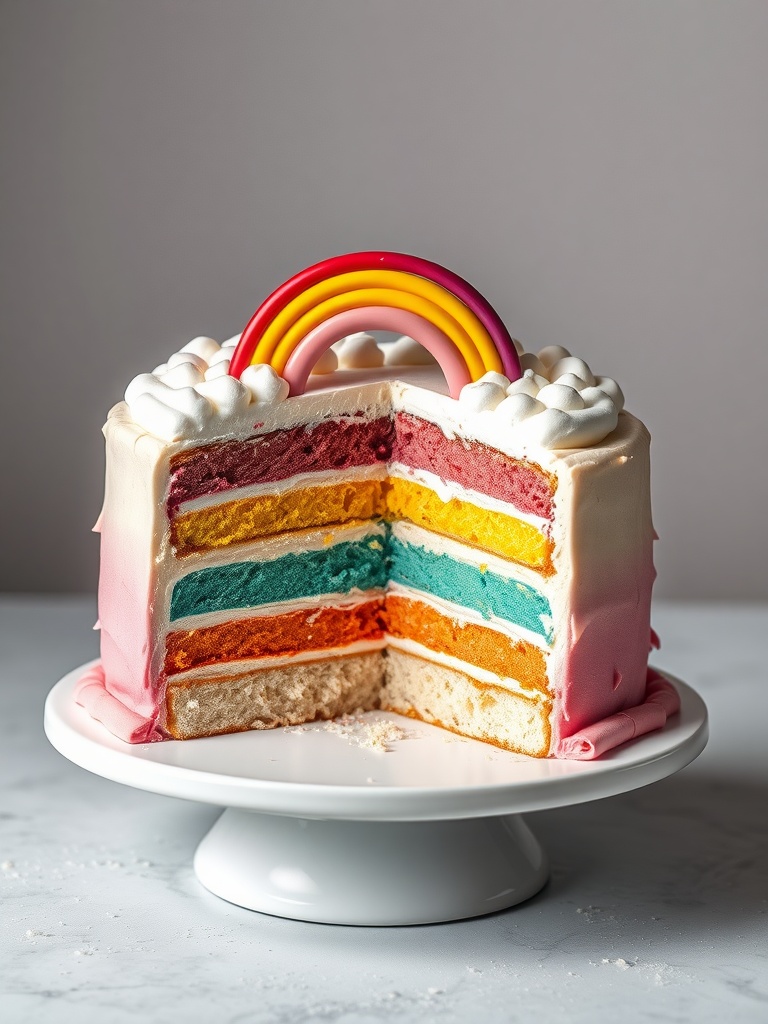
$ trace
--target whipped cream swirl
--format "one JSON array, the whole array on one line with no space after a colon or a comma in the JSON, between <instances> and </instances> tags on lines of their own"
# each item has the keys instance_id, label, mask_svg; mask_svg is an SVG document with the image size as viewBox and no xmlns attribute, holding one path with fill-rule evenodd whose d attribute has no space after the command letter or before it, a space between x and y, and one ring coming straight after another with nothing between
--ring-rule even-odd
<instances>
[{"instance_id":1,"label":"whipped cream swirl","mask_svg":"<svg viewBox=\"0 0 768 1024\"><path fill-rule=\"evenodd\" d=\"M548 346L537 354L522 353L520 357L524 372L521 378L513 382L500 373L490 372L462 389L458 402L468 411L493 415L501 426L514 428L515 435L520 441L551 450L588 447L601 441L616 428L619 412L624 408L624 396L617 382L607 377L595 377L587 363L561 346Z\"/></svg>"},{"instance_id":2,"label":"whipped cream swirl","mask_svg":"<svg viewBox=\"0 0 768 1024\"><path fill-rule=\"evenodd\" d=\"M285 400L289 390L288 383L279 376L272 367L264 364L247 366L239 380L229 375L230 360L239 341L239 334L220 345L213 339L206 337L195 338L152 372L140 374L129 383L125 393L125 400L135 423L157 437L170 442L201 435L217 420L224 424L240 414L251 404L267 408Z\"/></svg>"}]
</instances>

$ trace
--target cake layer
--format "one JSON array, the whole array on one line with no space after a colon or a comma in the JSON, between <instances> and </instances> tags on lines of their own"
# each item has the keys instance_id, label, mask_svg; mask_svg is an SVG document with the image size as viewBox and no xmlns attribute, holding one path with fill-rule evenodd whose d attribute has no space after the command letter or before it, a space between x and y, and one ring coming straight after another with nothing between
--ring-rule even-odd
<instances>
[{"instance_id":1,"label":"cake layer","mask_svg":"<svg viewBox=\"0 0 768 1024\"><path fill-rule=\"evenodd\" d=\"M553 519L552 501L556 483L555 478L533 464L513 458L476 441L447 436L438 425L402 411L394 417L346 417L274 431L252 438L210 444L176 454L172 459L167 507L171 515L185 502L243 487L283 480L299 474L351 468L392 461L434 473L441 478L507 502L523 513Z\"/></svg>"},{"instance_id":2,"label":"cake layer","mask_svg":"<svg viewBox=\"0 0 768 1024\"><path fill-rule=\"evenodd\" d=\"M458 560L461 547L453 542L450 554L414 541L422 532L410 526L411 541L391 532L388 537L375 534L297 553L289 553L268 561L235 562L193 571L179 579L172 590L170 618L172 622L189 617L296 601L311 596L346 594L352 592L382 592L388 582L439 599L461 608L466 607L488 619L499 618L551 642L551 608L545 596L535 587L495 571L484 564Z\"/></svg>"},{"instance_id":3,"label":"cake layer","mask_svg":"<svg viewBox=\"0 0 768 1024\"><path fill-rule=\"evenodd\" d=\"M344 540L323 548L291 553L266 561L244 561L197 570L187 574L177 581L172 592L170 618L172 622L188 616L277 603L326 594L340 594L352 591L383 591L387 581L387 567L384 555L385 538L375 534L351 541Z\"/></svg>"},{"instance_id":4,"label":"cake layer","mask_svg":"<svg viewBox=\"0 0 768 1024\"><path fill-rule=\"evenodd\" d=\"M502 677L511 677L527 688L547 692L548 686L544 654L539 648L522 640L517 641L495 630L483 627L471 622L461 622L440 613L432 606L422 601L408 598L395 594L388 594L385 603L384 618L388 635L414 641L430 649L448 655Z\"/></svg>"},{"instance_id":5,"label":"cake layer","mask_svg":"<svg viewBox=\"0 0 768 1024\"><path fill-rule=\"evenodd\" d=\"M361 641L383 640L383 600L372 600L364 603L339 607L318 607L276 615L253 617L190 630L172 632L167 635L164 671L169 676L208 665L239 660L291 656L308 651L321 651Z\"/></svg>"},{"instance_id":6,"label":"cake layer","mask_svg":"<svg viewBox=\"0 0 768 1024\"><path fill-rule=\"evenodd\" d=\"M263 729L299 724L377 706L384 675L384 660L380 651L318 661L291 663L286 666L252 670L244 673L180 682L169 681L165 702L165 728L173 738L184 739L254 729Z\"/></svg>"},{"instance_id":7,"label":"cake layer","mask_svg":"<svg viewBox=\"0 0 768 1024\"><path fill-rule=\"evenodd\" d=\"M340 481L329 486L299 488L277 494L266 494L223 503L177 516L171 523L171 539L177 556L182 557L197 552L226 547L230 545L295 530L360 521L380 517L385 512L384 487L381 480Z\"/></svg>"},{"instance_id":8,"label":"cake layer","mask_svg":"<svg viewBox=\"0 0 768 1024\"><path fill-rule=\"evenodd\" d=\"M449 438L436 424L404 412L395 415L395 437L391 460L431 472L442 478L509 503L522 512L553 520L553 503L556 481L554 477L531 463L512 458L481 443L456 437Z\"/></svg>"},{"instance_id":9,"label":"cake layer","mask_svg":"<svg viewBox=\"0 0 768 1024\"><path fill-rule=\"evenodd\" d=\"M458 561L446 553L436 551L418 544L407 543L393 534L388 541L390 560L390 580L400 585L476 611L487 618L495 617L509 621L551 642L552 638L551 609L546 597L539 591L526 584L473 564Z\"/></svg>"},{"instance_id":10,"label":"cake layer","mask_svg":"<svg viewBox=\"0 0 768 1024\"><path fill-rule=\"evenodd\" d=\"M383 709L414 717L469 737L480 739L506 749L538 757L546 756L549 750L551 729L550 724L551 703L543 698L532 698L473 679L469 674L390 648L386 655L386 678L380 701Z\"/></svg>"},{"instance_id":11,"label":"cake layer","mask_svg":"<svg viewBox=\"0 0 768 1024\"><path fill-rule=\"evenodd\" d=\"M177 555L181 557L285 532L340 524L385 516L391 520L406 520L438 533L453 537L531 567L545 575L552 574L552 542L536 525L496 510L480 507L471 501L456 497L444 501L421 481L391 477L385 480L359 479L315 486L301 486L278 493L264 493L222 502L180 514L171 523L172 541Z\"/></svg>"},{"instance_id":12,"label":"cake layer","mask_svg":"<svg viewBox=\"0 0 768 1024\"><path fill-rule=\"evenodd\" d=\"M275 431L245 440L233 440L204 446L180 453L171 460L171 476L168 499L169 514L176 511L183 502L240 487L286 479L300 473L339 470L385 462L390 458L394 440L394 422L389 416L375 419L345 418L322 421L311 427L304 425Z\"/></svg>"},{"instance_id":13,"label":"cake layer","mask_svg":"<svg viewBox=\"0 0 768 1024\"><path fill-rule=\"evenodd\" d=\"M553 548L552 542L536 526L510 515L480 507L471 501L454 497L445 502L431 489L416 481L390 476L386 493L386 513L389 518L406 520L429 530L461 540L533 568L548 576L553 572L551 557Z\"/></svg>"}]
</instances>

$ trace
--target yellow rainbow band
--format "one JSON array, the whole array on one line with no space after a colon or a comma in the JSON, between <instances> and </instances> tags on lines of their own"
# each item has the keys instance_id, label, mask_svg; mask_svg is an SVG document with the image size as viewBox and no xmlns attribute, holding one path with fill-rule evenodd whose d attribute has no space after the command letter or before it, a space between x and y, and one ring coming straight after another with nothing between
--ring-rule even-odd
<instances>
[{"instance_id":1,"label":"yellow rainbow band","mask_svg":"<svg viewBox=\"0 0 768 1024\"><path fill-rule=\"evenodd\" d=\"M284 307L265 330L255 349L251 362L271 363L279 373L284 369L289 357L302 338L331 315L367 305L383 305L404 309L422 316L444 332L461 352L472 378L476 379L491 370L503 373L503 365L489 333L475 314L454 295L442 286L415 275L400 271L375 270L353 272L334 276L306 289Z\"/></svg>"},{"instance_id":2,"label":"yellow rainbow band","mask_svg":"<svg viewBox=\"0 0 768 1024\"><path fill-rule=\"evenodd\" d=\"M477 349L471 342L466 333L443 308L430 301L419 296L391 289L368 288L338 295L320 303L299 318L288 330L270 357L257 356L258 361L269 361L279 375L283 373L287 360L298 345L310 332L335 315L352 309L376 306L400 309L420 316L441 330L465 360L472 379L478 379L485 371Z\"/></svg>"}]
</instances>

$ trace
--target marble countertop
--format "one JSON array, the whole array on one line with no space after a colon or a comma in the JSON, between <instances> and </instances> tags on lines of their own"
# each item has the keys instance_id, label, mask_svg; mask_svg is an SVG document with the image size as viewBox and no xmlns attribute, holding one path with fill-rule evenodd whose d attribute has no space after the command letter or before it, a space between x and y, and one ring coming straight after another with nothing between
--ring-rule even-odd
<instances>
[{"instance_id":1,"label":"marble countertop","mask_svg":"<svg viewBox=\"0 0 768 1024\"><path fill-rule=\"evenodd\" d=\"M529 822L550 854L553 870L550 884L531 901L491 917L418 928L366 929L307 924L255 914L220 901L198 885L190 865L195 846L217 817L217 809L135 791L101 779L70 764L48 745L42 730L42 706L48 690L63 673L97 654L94 602L88 599L9 596L0 601L0 892L0 1020L30 1024L75 1020L80 1024L187 1021L364 1024L384 1021L585 1022L589 1021L768 1021L768 758L765 654L768 608L754 605L659 604L653 619L664 644L655 661L695 686L709 704L711 741L699 760L676 776L628 795L529 816Z\"/></svg>"}]
</instances>

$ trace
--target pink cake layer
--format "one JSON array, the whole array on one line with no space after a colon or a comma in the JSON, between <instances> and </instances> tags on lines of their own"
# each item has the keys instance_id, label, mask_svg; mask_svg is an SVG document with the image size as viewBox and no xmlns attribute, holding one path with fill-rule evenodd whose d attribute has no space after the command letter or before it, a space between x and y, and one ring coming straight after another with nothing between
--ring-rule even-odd
<instances>
[{"instance_id":1,"label":"pink cake layer","mask_svg":"<svg viewBox=\"0 0 768 1024\"><path fill-rule=\"evenodd\" d=\"M522 512L553 520L554 479L534 465L513 459L480 443L447 437L438 425L401 412L393 418L383 417L373 420L346 418L322 421L311 427L301 426L275 431L243 441L232 441L210 444L181 453L172 460L168 504L169 514L174 514L183 502L251 485L278 481L299 474L347 469L391 461L433 473L442 478L509 503Z\"/></svg>"},{"instance_id":2,"label":"pink cake layer","mask_svg":"<svg viewBox=\"0 0 768 1024\"><path fill-rule=\"evenodd\" d=\"M391 418L382 417L374 420L347 418L322 421L312 427L301 425L271 432L242 441L228 441L206 445L181 453L172 459L168 503L169 514L175 513L183 502L227 491L235 488L283 480L298 474L336 470L340 471L387 461L391 456L394 428Z\"/></svg>"}]
</instances>

